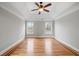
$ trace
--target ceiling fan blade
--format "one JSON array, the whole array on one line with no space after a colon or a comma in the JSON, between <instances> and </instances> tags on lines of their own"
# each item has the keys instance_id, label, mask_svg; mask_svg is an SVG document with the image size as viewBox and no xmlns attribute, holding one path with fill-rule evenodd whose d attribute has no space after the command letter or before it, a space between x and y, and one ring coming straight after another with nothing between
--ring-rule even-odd
<instances>
[{"instance_id":1,"label":"ceiling fan blade","mask_svg":"<svg viewBox=\"0 0 79 59\"><path fill-rule=\"evenodd\" d=\"M44 8L45 8L52 5L50 2L49 4L45 5Z\"/></svg>"},{"instance_id":2,"label":"ceiling fan blade","mask_svg":"<svg viewBox=\"0 0 79 59\"><path fill-rule=\"evenodd\" d=\"M44 10L44 11L49 12L49 10L45 9Z\"/></svg>"},{"instance_id":3,"label":"ceiling fan blade","mask_svg":"<svg viewBox=\"0 0 79 59\"><path fill-rule=\"evenodd\" d=\"M34 9L31 11L35 11L39 9Z\"/></svg>"},{"instance_id":4,"label":"ceiling fan blade","mask_svg":"<svg viewBox=\"0 0 79 59\"><path fill-rule=\"evenodd\" d=\"M39 7L39 5L36 1L35 4L36 5Z\"/></svg>"},{"instance_id":5,"label":"ceiling fan blade","mask_svg":"<svg viewBox=\"0 0 79 59\"><path fill-rule=\"evenodd\" d=\"M40 10L38 14L41 14Z\"/></svg>"}]
</instances>

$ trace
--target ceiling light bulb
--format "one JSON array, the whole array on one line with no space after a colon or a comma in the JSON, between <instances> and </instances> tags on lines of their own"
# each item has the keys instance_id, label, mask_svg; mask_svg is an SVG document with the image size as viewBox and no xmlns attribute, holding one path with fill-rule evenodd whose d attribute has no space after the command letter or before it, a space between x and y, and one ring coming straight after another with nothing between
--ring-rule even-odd
<instances>
[{"instance_id":1,"label":"ceiling light bulb","mask_svg":"<svg viewBox=\"0 0 79 59\"><path fill-rule=\"evenodd\" d=\"M43 11L43 8L40 8L39 11Z\"/></svg>"}]
</instances>

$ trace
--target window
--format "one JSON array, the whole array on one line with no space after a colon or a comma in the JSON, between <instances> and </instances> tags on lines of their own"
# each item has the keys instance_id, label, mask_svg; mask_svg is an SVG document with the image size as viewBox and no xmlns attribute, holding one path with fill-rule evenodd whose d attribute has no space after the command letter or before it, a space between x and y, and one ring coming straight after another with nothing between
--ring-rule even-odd
<instances>
[{"instance_id":1,"label":"window","mask_svg":"<svg viewBox=\"0 0 79 59\"><path fill-rule=\"evenodd\" d=\"M52 34L52 22L45 22L45 34Z\"/></svg>"},{"instance_id":2,"label":"window","mask_svg":"<svg viewBox=\"0 0 79 59\"><path fill-rule=\"evenodd\" d=\"M27 34L33 34L33 26L34 26L33 22L27 22Z\"/></svg>"}]
</instances>

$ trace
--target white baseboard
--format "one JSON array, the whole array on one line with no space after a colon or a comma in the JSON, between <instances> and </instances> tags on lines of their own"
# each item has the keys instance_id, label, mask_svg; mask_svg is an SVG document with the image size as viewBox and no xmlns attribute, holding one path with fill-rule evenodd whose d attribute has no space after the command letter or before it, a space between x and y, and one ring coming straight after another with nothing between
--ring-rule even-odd
<instances>
[{"instance_id":1,"label":"white baseboard","mask_svg":"<svg viewBox=\"0 0 79 59\"><path fill-rule=\"evenodd\" d=\"M38 38L41 37L39 38L51 37L55 37L53 36L26 36L27 38L30 37Z\"/></svg>"},{"instance_id":2,"label":"white baseboard","mask_svg":"<svg viewBox=\"0 0 79 59\"><path fill-rule=\"evenodd\" d=\"M67 43L61 40L59 40L56 36L55 39L63 44L64 44L69 47L78 52L79 52L79 49L78 49Z\"/></svg>"},{"instance_id":3,"label":"white baseboard","mask_svg":"<svg viewBox=\"0 0 79 59\"><path fill-rule=\"evenodd\" d=\"M13 44L11 45L7 48L0 52L0 56L4 54L4 53L8 51L13 47L17 45L23 41L25 37L22 37L21 39L17 41Z\"/></svg>"}]
</instances>

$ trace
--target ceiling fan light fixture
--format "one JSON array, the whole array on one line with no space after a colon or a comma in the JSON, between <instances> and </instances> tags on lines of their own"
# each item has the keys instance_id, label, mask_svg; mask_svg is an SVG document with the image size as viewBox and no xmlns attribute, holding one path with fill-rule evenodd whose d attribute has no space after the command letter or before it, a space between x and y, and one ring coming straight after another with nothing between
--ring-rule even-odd
<instances>
[{"instance_id":1,"label":"ceiling fan light fixture","mask_svg":"<svg viewBox=\"0 0 79 59\"><path fill-rule=\"evenodd\" d=\"M35 2L35 4L38 8L32 10L32 11L36 11L37 10L39 15L40 14L42 13L40 12L46 11L44 12L49 12L49 10L47 9L45 9L53 4L49 3L45 5L43 5L43 2L38 2L40 3Z\"/></svg>"},{"instance_id":2,"label":"ceiling fan light fixture","mask_svg":"<svg viewBox=\"0 0 79 59\"><path fill-rule=\"evenodd\" d=\"M39 8L39 12L40 10L42 13L43 9L44 8Z\"/></svg>"}]
</instances>

